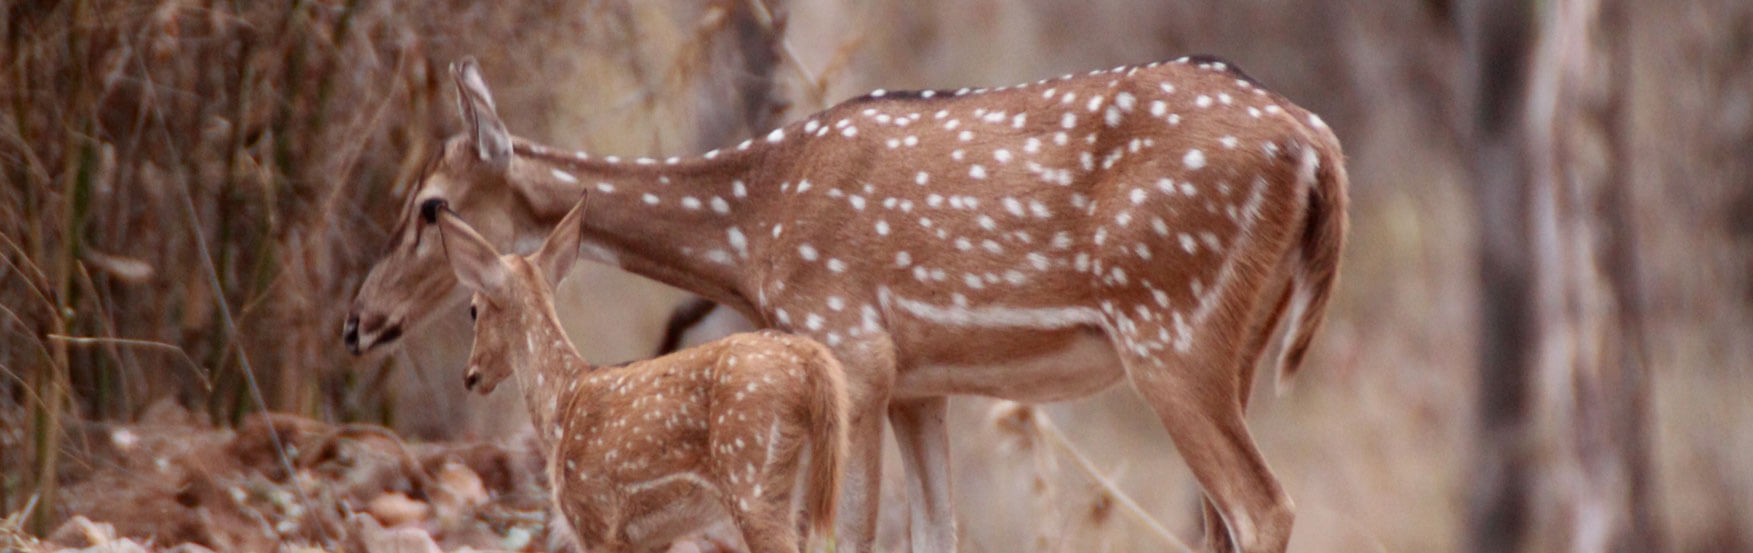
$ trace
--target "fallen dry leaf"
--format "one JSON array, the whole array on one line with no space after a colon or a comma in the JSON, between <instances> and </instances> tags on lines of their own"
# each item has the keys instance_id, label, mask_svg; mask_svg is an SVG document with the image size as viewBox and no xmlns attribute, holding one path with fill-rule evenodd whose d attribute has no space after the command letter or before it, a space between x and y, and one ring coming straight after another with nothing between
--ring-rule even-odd
<instances>
[{"instance_id":1,"label":"fallen dry leaf","mask_svg":"<svg viewBox=\"0 0 1753 553\"><path fill-rule=\"evenodd\" d=\"M431 515L431 506L424 502L412 499L400 492L391 491L382 494L370 501L367 507L367 512L380 523L388 528L425 520Z\"/></svg>"}]
</instances>

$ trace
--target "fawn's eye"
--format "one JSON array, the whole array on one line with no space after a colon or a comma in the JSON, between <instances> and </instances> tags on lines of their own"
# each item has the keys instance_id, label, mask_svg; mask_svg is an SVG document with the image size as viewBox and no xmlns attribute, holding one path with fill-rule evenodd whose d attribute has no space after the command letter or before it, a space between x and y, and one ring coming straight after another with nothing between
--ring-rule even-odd
<instances>
[{"instance_id":1,"label":"fawn's eye","mask_svg":"<svg viewBox=\"0 0 1753 553\"><path fill-rule=\"evenodd\" d=\"M475 306L471 305L469 309L469 314L471 321L475 321L477 318L477 310Z\"/></svg>"}]
</instances>

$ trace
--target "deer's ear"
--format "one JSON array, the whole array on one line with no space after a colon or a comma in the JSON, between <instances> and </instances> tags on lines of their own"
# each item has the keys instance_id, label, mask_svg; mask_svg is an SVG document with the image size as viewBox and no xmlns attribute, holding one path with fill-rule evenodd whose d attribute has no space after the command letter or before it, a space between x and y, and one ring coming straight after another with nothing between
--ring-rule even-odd
<instances>
[{"instance_id":1,"label":"deer's ear","mask_svg":"<svg viewBox=\"0 0 1753 553\"><path fill-rule=\"evenodd\" d=\"M588 196L579 201L562 219L530 260L543 274L550 286L556 286L567 273L579 257L578 251L580 245L583 219Z\"/></svg>"},{"instance_id":2,"label":"deer's ear","mask_svg":"<svg viewBox=\"0 0 1753 553\"><path fill-rule=\"evenodd\" d=\"M458 216L446 208L441 207L437 210L436 217L445 254L459 282L471 289L492 296L500 293L508 280L508 270L496 249Z\"/></svg>"},{"instance_id":3,"label":"deer's ear","mask_svg":"<svg viewBox=\"0 0 1753 553\"><path fill-rule=\"evenodd\" d=\"M482 76L477 62L471 55L452 64L451 71L458 90L458 104L460 116L474 140L476 152L480 159L491 167L502 169L508 168L511 155L512 141L506 127L497 114L495 104Z\"/></svg>"}]
</instances>

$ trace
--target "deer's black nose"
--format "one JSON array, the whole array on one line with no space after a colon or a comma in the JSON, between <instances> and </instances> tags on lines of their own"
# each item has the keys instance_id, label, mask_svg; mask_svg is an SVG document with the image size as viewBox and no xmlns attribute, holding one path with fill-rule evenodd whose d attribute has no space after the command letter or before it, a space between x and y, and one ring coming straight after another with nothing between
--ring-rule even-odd
<instances>
[{"instance_id":1,"label":"deer's black nose","mask_svg":"<svg viewBox=\"0 0 1753 553\"><path fill-rule=\"evenodd\" d=\"M464 377L465 389L472 391L479 382L481 376L477 373L472 371L465 374Z\"/></svg>"},{"instance_id":2,"label":"deer's black nose","mask_svg":"<svg viewBox=\"0 0 1753 553\"><path fill-rule=\"evenodd\" d=\"M343 333L344 342L349 352L355 355L360 354L359 343L359 316L355 313L349 315L344 322Z\"/></svg>"}]
</instances>

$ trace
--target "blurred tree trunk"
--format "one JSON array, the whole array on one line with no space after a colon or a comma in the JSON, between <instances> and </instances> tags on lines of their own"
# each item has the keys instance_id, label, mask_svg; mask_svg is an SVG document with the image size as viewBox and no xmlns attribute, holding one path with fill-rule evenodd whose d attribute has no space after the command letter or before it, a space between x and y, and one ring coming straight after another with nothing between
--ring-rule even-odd
<instances>
[{"instance_id":1,"label":"blurred tree trunk","mask_svg":"<svg viewBox=\"0 0 1753 553\"><path fill-rule=\"evenodd\" d=\"M1665 547L1652 503L1648 427L1648 388L1625 183L1627 153L1624 115L1627 58L1624 10L1619 0L1561 0L1547 4L1535 49L1533 4L1511 0L1479 0L1462 6L1471 84L1473 171L1478 183L1483 308L1479 402L1480 432L1468 524L1474 552L1565 551L1659 552Z\"/></svg>"},{"instance_id":2,"label":"blurred tree trunk","mask_svg":"<svg viewBox=\"0 0 1753 553\"><path fill-rule=\"evenodd\" d=\"M723 59L713 59L712 66L729 68L727 77L731 82L732 97L726 101L721 89L707 90L712 102L726 102L721 108L707 110L695 142L701 150L718 148L742 138L764 133L777 126L779 115L789 104L775 94L775 77L781 58L781 49L788 17L788 6L784 0L733 0L725 3L730 20L727 29L728 44L719 50ZM766 10L768 17L762 17L756 10Z\"/></svg>"},{"instance_id":3,"label":"blurred tree trunk","mask_svg":"<svg viewBox=\"0 0 1753 553\"><path fill-rule=\"evenodd\" d=\"M1469 161L1477 195L1481 315L1476 457L1473 461L1468 516L1471 552L1512 553L1527 539L1529 522L1528 503L1532 447L1527 375L1531 375L1532 306L1530 300L1532 273L1526 249L1528 187L1525 154L1519 125L1532 21L1530 6L1520 0L1478 0L1455 2L1465 54L1459 95L1468 108L1462 128L1472 149Z\"/></svg>"},{"instance_id":4,"label":"blurred tree trunk","mask_svg":"<svg viewBox=\"0 0 1753 553\"><path fill-rule=\"evenodd\" d=\"M1540 510L1549 550L1651 552L1662 550L1662 541L1652 504L1647 413L1649 391L1629 218L1626 214L1628 142L1623 110L1628 65L1623 0L1566 0L1552 3L1540 49L1536 53L1528 103L1535 285L1540 332L1536 363L1544 449L1555 458L1542 462Z\"/></svg>"}]
</instances>

